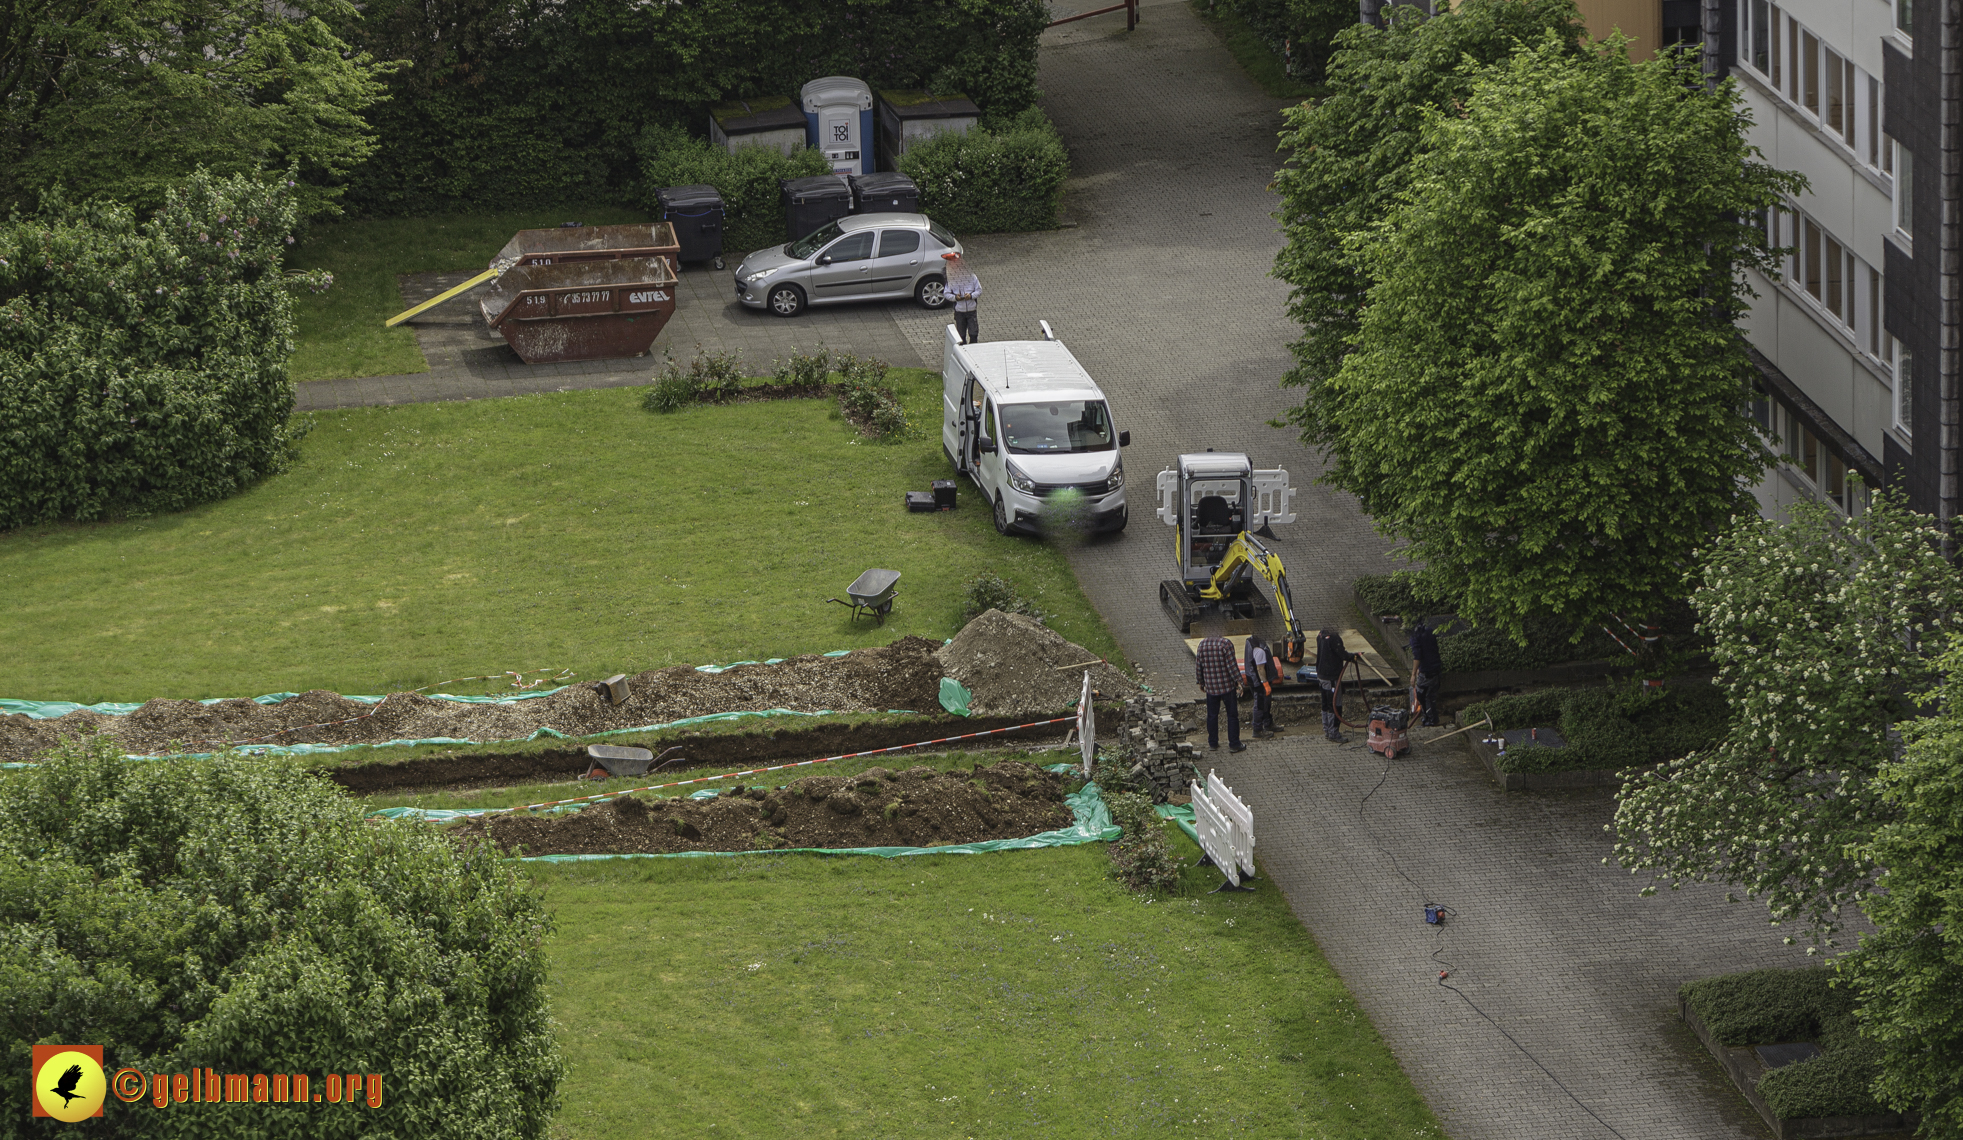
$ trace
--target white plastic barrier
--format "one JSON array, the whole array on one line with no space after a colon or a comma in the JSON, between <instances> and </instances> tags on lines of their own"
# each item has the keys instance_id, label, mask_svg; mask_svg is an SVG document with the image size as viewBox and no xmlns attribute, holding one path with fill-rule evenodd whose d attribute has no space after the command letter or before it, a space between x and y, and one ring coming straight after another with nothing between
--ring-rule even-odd
<instances>
[{"instance_id":1,"label":"white plastic barrier","mask_svg":"<svg viewBox=\"0 0 1963 1140\"><path fill-rule=\"evenodd\" d=\"M1084 775L1088 779L1092 774L1095 751L1095 725L1090 672L1086 669L1079 703L1078 732Z\"/></svg>"},{"instance_id":2,"label":"white plastic barrier","mask_svg":"<svg viewBox=\"0 0 1963 1140\"><path fill-rule=\"evenodd\" d=\"M1211 769L1203 785L1195 784L1192 789L1192 805L1196 830L1203 850L1211 861L1226 877L1227 889L1238 888L1243 880L1257 877L1254 860L1255 841L1251 809Z\"/></svg>"}]
</instances>

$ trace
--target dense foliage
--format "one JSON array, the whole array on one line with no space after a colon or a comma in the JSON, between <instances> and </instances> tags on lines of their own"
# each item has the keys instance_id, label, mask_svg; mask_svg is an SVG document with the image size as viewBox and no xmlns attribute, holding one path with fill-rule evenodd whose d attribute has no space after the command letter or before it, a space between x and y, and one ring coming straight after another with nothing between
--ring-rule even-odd
<instances>
[{"instance_id":1,"label":"dense foliage","mask_svg":"<svg viewBox=\"0 0 1963 1140\"><path fill-rule=\"evenodd\" d=\"M1527 615L1519 624L1517 633L1491 625L1474 625L1460 620L1441 626L1438 632L1440 657L1448 674L1494 670L1534 670L1571 662L1611 659L1627 663L1626 650L1598 626L1583 626L1541 610ZM1438 590L1432 580L1421 572L1401 571L1387 575L1364 575L1355 580L1355 590L1369 614L1397 615L1407 628L1421 618L1459 613L1463 600ZM1673 645L1684 640L1679 631L1667 626Z\"/></svg>"},{"instance_id":2,"label":"dense foliage","mask_svg":"<svg viewBox=\"0 0 1963 1140\"><path fill-rule=\"evenodd\" d=\"M1885 1110L1871 1091L1878 1073L1878 1050L1862 1036L1855 1021L1853 997L1845 987L1836 987L1828 968L1765 969L1686 983L1679 992L1718 1042L1733 1047L1803 1041L1816 1042L1823 1054L1776 1069L1762 1077L1756 1089L1782 1119L1879 1114Z\"/></svg>"},{"instance_id":3,"label":"dense foliage","mask_svg":"<svg viewBox=\"0 0 1963 1140\"><path fill-rule=\"evenodd\" d=\"M1748 487L1767 455L1740 403L1751 368L1734 325L1744 303L1739 264L1774 269L1762 232L1747 220L1800 182L1753 159L1737 89L1687 85L1675 55L1632 64L1618 42L1579 56L1566 36L1552 31L1474 78L1461 112L1424 115L1421 146L1388 213L1368 230L1338 234L1369 284L1358 327L1338 372L1311 385L1302 416L1306 438L1329 452L1328 481L1355 494L1383 532L1408 541L1404 552L1464 603L1463 614L1521 637L1527 616L1547 609L1580 627L1654 611L1679 588L1686 559L1730 513L1750 507Z\"/></svg>"},{"instance_id":4,"label":"dense foliage","mask_svg":"<svg viewBox=\"0 0 1963 1140\"><path fill-rule=\"evenodd\" d=\"M1536 693L1491 698L1460 713L1461 722L1470 724L1490 716L1496 728L1556 727L1566 744L1560 748L1530 744L1509 746L1503 767L1510 771L1619 770L1680 758L1720 740L1726 731L1729 711L1723 690L1693 681L1650 693L1628 684L1542 690Z\"/></svg>"},{"instance_id":5,"label":"dense foliage","mask_svg":"<svg viewBox=\"0 0 1963 1140\"><path fill-rule=\"evenodd\" d=\"M296 168L303 215L331 211L347 173L374 151L374 136L362 117L383 94L382 81L393 68L351 51L329 27L356 19L356 8L345 0L318 0L274 7L235 0L54 0L50 3L14 4L0 26L0 209L31 207L41 194L60 185L75 199L110 198L147 212L162 204L167 189L199 167L221 174L267 174Z\"/></svg>"},{"instance_id":6,"label":"dense foliage","mask_svg":"<svg viewBox=\"0 0 1963 1140\"><path fill-rule=\"evenodd\" d=\"M1700 559L1702 580L1693 596L1732 706L1731 729L1717 745L1646 773L1622 789L1616 815L1617 857L1623 866L1673 881L1727 881L1768 902L1774 922L1803 921L1815 939L1830 939L1841 923L1841 906L1862 900L1872 887L1877 857L1868 845L1878 826L1896 817L1875 777L1895 753L1894 729L1911 715L1910 696L1933 688L1940 677L1937 654L1963 611L1963 577L1942 556L1933 520L1907 510L1892 493L1882 493L1860 517L1843 520L1823 504L1795 505L1788 524L1744 516Z\"/></svg>"},{"instance_id":7,"label":"dense foliage","mask_svg":"<svg viewBox=\"0 0 1963 1140\"><path fill-rule=\"evenodd\" d=\"M1239 16L1279 59L1287 76L1311 84L1323 81L1339 33L1357 24L1360 9L1355 0L1209 0L1209 7L1224 6Z\"/></svg>"},{"instance_id":8,"label":"dense foliage","mask_svg":"<svg viewBox=\"0 0 1963 1140\"><path fill-rule=\"evenodd\" d=\"M963 133L944 132L926 142L912 145L897 165L919 188L922 211L956 233L969 234L1053 229L1069 169L1068 153L1057 130L1042 110L1032 107L991 127L986 122Z\"/></svg>"},{"instance_id":9,"label":"dense foliage","mask_svg":"<svg viewBox=\"0 0 1963 1140\"><path fill-rule=\"evenodd\" d=\"M389 77L390 101L373 109L381 151L355 175L351 197L370 213L418 213L467 208L506 208L626 194L639 176L635 140L648 121L666 121L706 132L706 108L729 97L797 94L803 83L825 75L853 75L878 88L962 91L991 113L1014 113L1035 102L1036 42L1048 17L1042 0L861 0L843 5L817 0L702 0L690 3L618 4L584 0L549 5L526 0L375 0L335 29L361 50L414 65Z\"/></svg>"},{"instance_id":10,"label":"dense foliage","mask_svg":"<svg viewBox=\"0 0 1963 1140\"><path fill-rule=\"evenodd\" d=\"M1316 414L1315 387L1335 376L1358 328L1360 312L1370 280L1367 269L1345 242L1352 235L1371 231L1394 205L1414 174L1412 160L1429 144L1422 131L1427 114L1465 103L1479 69L1507 59L1517 46L1554 30L1569 50L1578 51L1583 32L1573 0L1467 0L1434 19L1404 7L1381 29L1355 23L1355 4L1327 69L1328 95L1286 110L1282 146L1293 158L1275 177L1287 243L1277 259L1275 274L1291 286L1290 315L1303 326L1303 338L1291 345L1297 364L1284 382L1311 388L1311 401L1290 414L1309 440L1324 439L1329 426Z\"/></svg>"},{"instance_id":11,"label":"dense foliage","mask_svg":"<svg viewBox=\"0 0 1963 1140\"><path fill-rule=\"evenodd\" d=\"M285 181L269 186L242 176L220 179L199 171L170 193L159 213L139 227L128 207L106 204L68 207L55 200L41 217L13 219L0 228L0 530L56 519L96 519L112 513L177 510L231 494L286 464L295 435L289 423L294 391L286 370L293 337L292 302L281 260L300 211L297 188ZM324 274L298 279L324 288Z\"/></svg>"},{"instance_id":12,"label":"dense foliage","mask_svg":"<svg viewBox=\"0 0 1963 1140\"><path fill-rule=\"evenodd\" d=\"M716 187L724 203L724 248L733 260L752 250L788 242L781 180L830 173L830 163L816 149L798 148L790 156L770 147L745 147L733 152L692 137L680 127L656 125L646 128L635 142L639 159L639 194L643 207L658 217L660 205L655 191L667 187L707 184Z\"/></svg>"},{"instance_id":13,"label":"dense foliage","mask_svg":"<svg viewBox=\"0 0 1963 1140\"><path fill-rule=\"evenodd\" d=\"M1142 792L1123 791L1107 794L1105 798L1113 822L1122 829L1122 836L1108 846L1114 874L1127 889L1137 893L1152 895L1168 893L1178 886L1180 866L1164 833L1164 823L1155 810L1152 797Z\"/></svg>"},{"instance_id":14,"label":"dense foliage","mask_svg":"<svg viewBox=\"0 0 1963 1140\"><path fill-rule=\"evenodd\" d=\"M302 1137L372 1135L443 1137L543 1136L563 1071L546 1014L544 941L551 921L541 902L490 848L461 849L423 825L371 824L340 790L283 762L236 757L131 764L108 737L66 745L37 769L0 780L0 1041L6 1042L0 1084L11 1104L24 1103L31 1042L101 1043L107 1065L156 1072L285 1073L368 1072L384 1074L382 1106L327 1114L315 1105L253 1104L249 1130L232 1111L193 1113L111 1103L109 1111L128 1135Z\"/></svg>"},{"instance_id":15,"label":"dense foliage","mask_svg":"<svg viewBox=\"0 0 1963 1140\"><path fill-rule=\"evenodd\" d=\"M1862 907L1877 930L1861 937L1859 950L1836 962L1860 996L1863 1033L1882 1049L1884 1073L1878 1094L1899 1109L1923 1113L1922 1136L1952 1140L1963 1135L1963 989L1963 709L1953 689L1963 672L1963 647L1953 642L1940 663L1945 680L1935 715L1904 726L1907 748L1899 759L1883 766L1875 783L1891 814L1863 848L1861 856L1884 870Z\"/></svg>"}]
</instances>

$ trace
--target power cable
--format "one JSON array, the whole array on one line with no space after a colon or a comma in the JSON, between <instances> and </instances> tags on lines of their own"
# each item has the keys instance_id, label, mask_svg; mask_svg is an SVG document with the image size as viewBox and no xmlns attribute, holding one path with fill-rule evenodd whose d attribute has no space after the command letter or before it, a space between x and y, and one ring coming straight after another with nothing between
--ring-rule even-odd
<instances>
[{"instance_id":1,"label":"power cable","mask_svg":"<svg viewBox=\"0 0 1963 1140\"><path fill-rule=\"evenodd\" d=\"M1359 800L1358 813L1359 821L1377 849L1389 862L1395 872L1422 898L1427 909L1435 908L1441 916L1434 934L1435 947L1428 957L1441 968L1436 983L1439 987L1450 991L1503 1036L1578 1107L1619 1140L1629 1139L1610 1124L1585 1103L1523 1044L1488 1014L1462 990L1448 983L1449 975L1457 970L1455 964L1442 958L1444 918L1456 918L1459 912L1451 907L1431 902L1429 893L1403 870L1397 859L1369 824L1365 810L1367 803L1385 784L1395 762L1393 758L1388 758L1378 782Z\"/></svg>"}]
</instances>

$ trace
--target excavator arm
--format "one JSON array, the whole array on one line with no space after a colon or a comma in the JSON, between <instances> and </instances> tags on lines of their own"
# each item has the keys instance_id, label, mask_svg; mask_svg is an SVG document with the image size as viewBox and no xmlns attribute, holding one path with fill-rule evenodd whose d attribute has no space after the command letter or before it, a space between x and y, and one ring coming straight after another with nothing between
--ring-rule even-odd
<instances>
[{"instance_id":1,"label":"excavator arm","mask_svg":"<svg viewBox=\"0 0 1963 1140\"><path fill-rule=\"evenodd\" d=\"M1306 637L1293 610L1292 596L1280 556L1251 533L1242 532L1231 545L1209 581L1200 591L1200 598L1210 601L1224 600L1236 584L1251 572L1257 574L1269 583L1284 626L1282 644L1276 647L1277 659L1291 663L1302 662L1306 649Z\"/></svg>"}]
</instances>

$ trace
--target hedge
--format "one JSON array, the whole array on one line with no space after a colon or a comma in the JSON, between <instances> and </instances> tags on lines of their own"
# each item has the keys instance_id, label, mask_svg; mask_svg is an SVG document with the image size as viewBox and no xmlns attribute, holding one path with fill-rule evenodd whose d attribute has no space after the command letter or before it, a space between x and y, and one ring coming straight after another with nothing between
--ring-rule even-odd
<instances>
[{"instance_id":1,"label":"hedge","mask_svg":"<svg viewBox=\"0 0 1963 1140\"><path fill-rule=\"evenodd\" d=\"M1354 0L1209 0L1208 7L1223 6L1238 15L1280 61L1289 77L1307 83L1324 82L1326 66L1334 50L1335 34L1357 23L1359 10Z\"/></svg>"},{"instance_id":2,"label":"hedge","mask_svg":"<svg viewBox=\"0 0 1963 1140\"><path fill-rule=\"evenodd\" d=\"M1532 693L1491 698L1460 712L1461 723L1472 724L1490 716L1496 729L1558 728L1566 743L1560 748L1531 743L1509 746L1501 765L1506 771L1535 772L1624 769L1671 760L1716 743L1726 732L1730 713L1723 690L1708 683L1689 682L1671 686L1655 695L1619 685L1548 689Z\"/></svg>"},{"instance_id":3,"label":"hedge","mask_svg":"<svg viewBox=\"0 0 1963 1140\"><path fill-rule=\"evenodd\" d=\"M1496 628L1459 625L1439 636L1440 655L1447 672L1459 673L1493 670L1532 670L1569 662L1613 658L1628 659L1625 651L1597 626L1581 630L1578 641L1574 624L1549 613L1527 618L1525 645ZM1456 613L1460 601L1435 589L1421 572L1401 571L1387 575L1364 575L1355 580L1354 589L1372 614L1397 614L1408 626L1421 616Z\"/></svg>"},{"instance_id":4,"label":"hedge","mask_svg":"<svg viewBox=\"0 0 1963 1140\"><path fill-rule=\"evenodd\" d=\"M389 99L367 111L381 149L352 174L344 203L350 211L369 215L521 208L567 201L619 200L631 197L640 171L635 141L649 123L667 123L706 133L708 108L720 102L763 95L796 96L803 83L829 74L859 77L873 88L964 92L990 114L1011 115L1035 103L1038 40L1049 17L1043 0L853 0L692 0L688 3L626 4L587 0L540 5L524 0L484 0L466 5L429 5L413 0L374 0L324 15L353 50L412 64L388 77Z\"/></svg>"},{"instance_id":5,"label":"hedge","mask_svg":"<svg viewBox=\"0 0 1963 1140\"><path fill-rule=\"evenodd\" d=\"M0 1090L16 1106L28 1100L29 1050L34 1041L101 1044L107 1071L310 1074L317 1088L328 1072L382 1074L380 1106L254 1104L196 1112L142 1102L107 1106L116 1135L175 1137L545 1136L564 1072L547 1013L545 940L552 923L543 903L492 846L460 847L434 828L364 820L364 807L329 782L284 761L238 756L131 763L107 736L85 745L68 741L37 768L0 783L0 1050Z\"/></svg>"},{"instance_id":6,"label":"hedge","mask_svg":"<svg viewBox=\"0 0 1963 1140\"><path fill-rule=\"evenodd\" d=\"M1686 983L1679 992L1718 1042L1730 1048L1811 1040L1822 1049L1821 1055L1767 1072L1756 1087L1774 1113L1783 1119L1887 1114L1870 1090L1879 1074L1879 1050L1860 1036L1855 1023L1853 997L1847 989L1832 987L1832 971L1825 966L1801 969L1765 969Z\"/></svg>"},{"instance_id":7,"label":"hedge","mask_svg":"<svg viewBox=\"0 0 1963 1140\"><path fill-rule=\"evenodd\" d=\"M733 152L692 137L679 127L657 125L646 128L635 143L639 158L639 195L642 206L657 217L661 208L655 192L664 187L705 184L715 186L725 203L724 247L731 263L753 250L788 242L780 180L829 173L831 165L818 150L799 147L788 156L770 147L745 147Z\"/></svg>"},{"instance_id":8,"label":"hedge","mask_svg":"<svg viewBox=\"0 0 1963 1140\"><path fill-rule=\"evenodd\" d=\"M1054 229L1069 166L1068 152L1053 124L1040 109L1031 108L993 128L980 123L965 133L945 132L910 149L898 162L899 170L912 178L920 190L921 210L941 224L960 234L1007 232Z\"/></svg>"},{"instance_id":9,"label":"hedge","mask_svg":"<svg viewBox=\"0 0 1963 1140\"><path fill-rule=\"evenodd\" d=\"M107 203L74 208L53 200L41 218L15 218L0 227L0 531L46 521L177 510L230 495L287 464L297 433L288 425L295 393L286 369L295 330L282 257L298 216L293 184L266 185L238 176L221 180L200 172L169 193L164 209L139 228L129 208ZM306 282L321 287L325 275L309 275Z\"/></svg>"}]
</instances>

